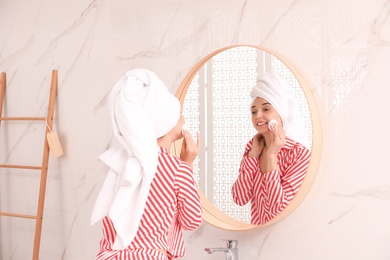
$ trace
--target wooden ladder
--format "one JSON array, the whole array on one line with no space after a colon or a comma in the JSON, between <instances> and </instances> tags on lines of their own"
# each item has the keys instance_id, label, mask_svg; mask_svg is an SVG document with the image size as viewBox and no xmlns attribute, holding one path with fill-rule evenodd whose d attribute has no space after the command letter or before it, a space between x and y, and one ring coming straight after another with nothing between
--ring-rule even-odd
<instances>
[{"instance_id":1,"label":"wooden ladder","mask_svg":"<svg viewBox=\"0 0 390 260\"><path fill-rule=\"evenodd\" d=\"M44 208L45 196L47 177L49 157L50 148L46 136L52 130L54 110L58 84L58 71L53 69L52 73L50 93L48 108L47 117L2 117L3 102L5 97L6 79L6 75L3 71L0 76L0 127L1 125L1 121L9 120L36 121L41 121L46 124L46 131L44 140L44 144L42 162L41 166L12 165L4 164L0 164L0 168L12 168L32 170L41 170L37 212L37 215L28 215L4 212L0 212L0 216L14 217L21 218L32 219L36 220L33 254L32 260L38 260L39 255L42 225Z\"/></svg>"}]
</instances>

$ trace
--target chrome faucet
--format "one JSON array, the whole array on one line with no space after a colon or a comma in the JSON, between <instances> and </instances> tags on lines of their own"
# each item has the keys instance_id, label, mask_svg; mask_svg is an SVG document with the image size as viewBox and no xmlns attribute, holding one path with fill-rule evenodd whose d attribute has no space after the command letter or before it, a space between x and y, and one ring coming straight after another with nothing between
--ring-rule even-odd
<instances>
[{"instance_id":1,"label":"chrome faucet","mask_svg":"<svg viewBox=\"0 0 390 260\"><path fill-rule=\"evenodd\" d=\"M238 241L236 240L225 240L226 242L226 247L207 248L203 249L209 254L213 254L215 252L224 252L226 257L226 260L238 260Z\"/></svg>"}]
</instances>

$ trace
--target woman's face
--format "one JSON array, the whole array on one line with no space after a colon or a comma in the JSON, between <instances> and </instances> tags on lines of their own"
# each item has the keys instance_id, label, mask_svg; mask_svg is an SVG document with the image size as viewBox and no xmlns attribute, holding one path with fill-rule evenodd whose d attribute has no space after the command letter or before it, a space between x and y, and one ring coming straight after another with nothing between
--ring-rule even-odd
<instances>
[{"instance_id":1,"label":"woman's face","mask_svg":"<svg viewBox=\"0 0 390 260\"><path fill-rule=\"evenodd\" d=\"M282 124L281 119L279 115L272 105L266 100L262 98L258 97L254 100L254 101L251 108L252 122L253 125L257 132L261 133L265 133L269 131L268 124L272 119L275 119L280 125Z\"/></svg>"}]
</instances>

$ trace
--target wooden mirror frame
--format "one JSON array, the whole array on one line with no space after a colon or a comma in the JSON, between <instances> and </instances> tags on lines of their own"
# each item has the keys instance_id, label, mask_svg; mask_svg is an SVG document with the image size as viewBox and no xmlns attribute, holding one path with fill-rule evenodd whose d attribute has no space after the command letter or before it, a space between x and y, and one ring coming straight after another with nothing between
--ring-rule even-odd
<instances>
[{"instance_id":1,"label":"wooden mirror frame","mask_svg":"<svg viewBox=\"0 0 390 260\"><path fill-rule=\"evenodd\" d=\"M301 186L294 198L284 210L278 215L267 223L260 225L255 225L244 223L230 217L214 206L212 202L205 196L202 190L198 189L201 200L204 221L214 226L225 230L234 231L241 231L254 229L271 225L283 219L296 209L303 200L309 191L313 183L317 173L320 161L322 145L322 135L320 119L318 109L315 100L308 83L300 72L288 61L275 52L261 47L250 45L233 45L221 48L209 54L196 63L183 80L176 93L176 96L180 101L182 107L183 105L187 91L193 79L206 62L216 55L225 50L237 47L251 47L268 52L279 59L289 68L300 84L307 100L310 111L312 123L312 138L311 157L307 173ZM174 143L172 153L179 155L181 147L182 139Z\"/></svg>"}]
</instances>

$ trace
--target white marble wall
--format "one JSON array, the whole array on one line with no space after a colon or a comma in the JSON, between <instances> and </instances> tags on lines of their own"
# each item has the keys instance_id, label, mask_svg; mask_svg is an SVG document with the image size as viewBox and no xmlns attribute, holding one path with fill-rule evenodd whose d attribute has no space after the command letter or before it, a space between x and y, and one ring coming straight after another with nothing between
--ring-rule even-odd
<instances>
[{"instance_id":1,"label":"white marble wall","mask_svg":"<svg viewBox=\"0 0 390 260\"><path fill-rule=\"evenodd\" d=\"M205 223L197 232L185 232L188 254L184 259L224 259L222 254L207 255L203 247L224 246L222 239L239 239L240 259L328 259L334 260L357 259L390 259L390 177L388 168L389 126L388 119L390 90L388 80L390 69L390 2L386 0L281 0L272 1L204 0L70 0L66 1L20 0L0 0L0 71L6 71L8 79L7 100L4 111L8 114L33 115L45 114L51 69L59 69L59 88L54 126L60 135L65 153L63 157L50 159L49 173L40 259L93 260L101 234L99 225L89 226L89 216L99 188L102 182L96 158L110 143L111 133L106 104L106 96L111 86L126 70L137 67L146 67L156 72L174 93L190 68L203 56L223 46L234 44L249 44L266 47L279 53L297 66L310 82L321 115L323 134L323 151L319 172L311 190L299 208L284 220L270 227L246 232L231 232L218 229ZM31 214L35 213L37 175L23 172L10 173L0 170L0 207L2 211L11 210ZM0 163L31 162L40 157L40 142L31 136L44 131L39 125L8 125L8 130L0 130ZM25 260L31 257L34 226L30 220L12 220L0 217L0 260Z\"/></svg>"}]
</instances>

